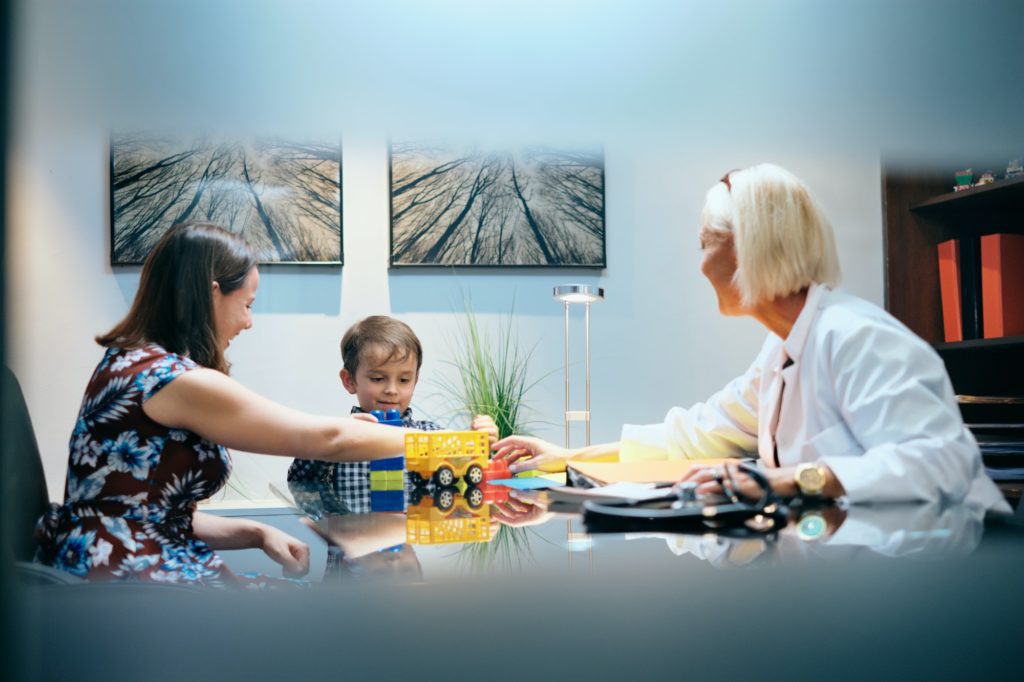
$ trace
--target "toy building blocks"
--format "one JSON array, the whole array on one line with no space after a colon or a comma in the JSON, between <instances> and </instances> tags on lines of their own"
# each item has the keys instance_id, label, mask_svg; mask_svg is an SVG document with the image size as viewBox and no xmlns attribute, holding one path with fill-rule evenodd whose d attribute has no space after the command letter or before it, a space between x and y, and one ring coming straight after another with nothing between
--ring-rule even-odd
<instances>
[{"instance_id":1,"label":"toy building blocks","mask_svg":"<svg viewBox=\"0 0 1024 682\"><path fill-rule=\"evenodd\" d=\"M380 410L373 410L369 413L377 418L378 423L395 426L403 426L404 424L399 410L395 409L390 409L385 412Z\"/></svg>"},{"instance_id":2,"label":"toy building blocks","mask_svg":"<svg viewBox=\"0 0 1024 682\"><path fill-rule=\"evenodd\" d=\"M371 491L373 482L373 472L382 471L403 471L405 467L404 457L398 457L370 461L371 481ZM377 418L378 423L400 427L404 425L400 412L396 409L389 409L386 413L380 410L374 410L369 413Z\"/></svg>"},{"instance_id":3,"label":"toy building blocks","mask_svg":"<svg viewBox=\"0 0 1024 682\"><path fill-rule=\"evenodd\" d=\"M405 490L384 490L378 491L370 490L370 509L374 512L401 512L405 511Z\"/></svg>"},{"instance_id":4,"label":"toy building blocks","mask_svg":"<svg viewBox=\"0 0 1024 682\"><path fill-rule=\"evenodd\" d=\"M408 471L418 476L421 481L431 480L440 487L453 486L458 478L462 478L468 486L478 486L484 479L484 469L488 464L489 447L487 433L479 431L440 431L407 434L405 441L405 458Z\"/></svg>"},{"instance_id":5,"label":"toy building blocks","mask_svg":"<svg viewBox=\"0 0 1024 682\"><path fill-rule=\"evenodd\" d=\"M370 474L370 496L371 510L377 512L401 512L405 510L405 479L404 475L405 461L403 456L371 461L369 466ZM378 423L400 427L404 425L399 410L391 409L386 412L375 410L370 412L377 418Z\"/></svg>"},{"instance_id":6,"label":"toy building blocks","mask_svg":"<svg viewBox=\"0 0 1024 682\"><path fill-rule=\"evenodd\" d=\"M507 479L512 477L507 463L502 460L491 460L484 470L484 482L495 480L500 480Z\"/></svg>"}]
</instances>

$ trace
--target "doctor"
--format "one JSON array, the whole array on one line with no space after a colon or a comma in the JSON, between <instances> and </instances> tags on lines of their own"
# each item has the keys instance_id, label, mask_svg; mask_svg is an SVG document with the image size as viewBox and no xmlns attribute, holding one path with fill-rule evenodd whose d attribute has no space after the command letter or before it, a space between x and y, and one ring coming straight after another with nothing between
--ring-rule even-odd
<instances>
[{"instance_id":1,"label":"doctor","mask_svg":"<svg viewBox=\"0 0 1024 682\"><path fill-rule=\"evenodd\" d=\"M984 473L977 443L963 424L943 362L929 345L879 307L834 288L840 273L832 229L803 182L779 166L764 164L727 174L708 191L700 220L701 270L715 289L722 315L750 315L771 332L750 368L705 402L670 410L661 424L623 427L621 442L570 451L538 439L514 436L495 443L496 457L509 461L511 471L562 468L566 459L738 458L755 452L774 490L783 495L816 495L856 502L972 499L988 507L1009 510L999 491ZM759 491L755 482L735 465L695 467L685 479L698 483L698 492L719 492L724 484L754 497Z\"/></svg>"}]
</instances>

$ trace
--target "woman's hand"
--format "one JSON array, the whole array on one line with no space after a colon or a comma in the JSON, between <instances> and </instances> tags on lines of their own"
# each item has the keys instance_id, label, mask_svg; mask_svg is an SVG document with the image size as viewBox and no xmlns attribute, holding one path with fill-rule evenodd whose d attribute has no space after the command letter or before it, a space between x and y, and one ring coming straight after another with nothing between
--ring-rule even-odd
<instances>
[{"instance_id":1,"label":"woman's hand","mask_svg":"<svg viewBox=\"0 0 1024 682\"><path fill-rule=\"evenodd\" d=\"M491 416L482 414L474 417L471 426L471 430L478 431L485 431L488 435L489 442L492 446L498 440L499 432L497 425Z\"/></svg>"},{"instance_id":2,"label":"woman's hand","mask_svg":"<svg viewBox=\"0 0 1024 682\"><path fill-rule=\"evenodd\" d=\"M282 531L266 524L260 524L260 547L269 557L282 566L284 575L288 577L300 577L307 574L309 570L309 547L304 543Z\"/></svg>"},{"instance_id":3,"label":"woman's hand","mask_svg":"<svg viewBox=\"0 0 1024 682\"><path fill-rule=\"evenodd\" d=\"M491 459L503 461L509 465L509 472L514 473L539 469L546 472L555 472L566 471L566 460L572 455L572 451L558 446L538 438L523 436L509 436L494 443L491 448L496 452Z\"/></svg>"}]
</instances>

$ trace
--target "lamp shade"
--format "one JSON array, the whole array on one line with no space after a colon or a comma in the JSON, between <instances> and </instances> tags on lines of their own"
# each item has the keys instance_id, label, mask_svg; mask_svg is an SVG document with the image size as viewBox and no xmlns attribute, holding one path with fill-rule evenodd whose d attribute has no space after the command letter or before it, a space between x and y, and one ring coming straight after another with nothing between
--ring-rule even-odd
<instances>
[{"instance_id":1,"label":"lamp shade","mask_svg":"<svg viewBox=\"0 0 1024 682\"><path fill-rule=\"evenodd\" d=\"M569 284L554 287L553 295L555 299L567 303L589 303L604 300L604 289L596 286L580 284Z\"/></svg>"}]
</instances>

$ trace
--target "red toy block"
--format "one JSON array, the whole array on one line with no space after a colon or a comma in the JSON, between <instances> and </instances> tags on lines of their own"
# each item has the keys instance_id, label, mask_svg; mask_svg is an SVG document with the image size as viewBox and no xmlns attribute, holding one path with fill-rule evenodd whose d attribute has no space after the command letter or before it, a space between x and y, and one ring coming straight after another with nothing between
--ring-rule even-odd
<instances>
[{"instance_id":1,"label":"red toy block","mask_svg":"<svg viewBox=\"0 0 1024 682\"><path fill-rule=\"evenodd\" d=\"M483 500L485 504L503 503L508 501L510 488L502 485L491 485L484 483L478 487L483 493Z\"/></svg>"},{"instance_id":2,"label":"red toy block","mask_svg":"<svg viewBox=\"0 0 1024 682\"><path fill-rule=\"evenodd\" d=\"M491 460L488 465L484 470L484 474L483 481L498 480L508 479L512 477L507 464L501 460Z\"/></svg>"}]
</instances>

